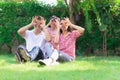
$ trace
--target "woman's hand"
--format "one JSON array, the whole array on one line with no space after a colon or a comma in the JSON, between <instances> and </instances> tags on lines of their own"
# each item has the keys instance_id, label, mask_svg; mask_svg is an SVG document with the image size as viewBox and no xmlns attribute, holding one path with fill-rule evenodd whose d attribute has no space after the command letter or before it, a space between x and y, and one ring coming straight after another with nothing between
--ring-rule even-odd
<instances>
[{"instance_id":1,"label":"woman's hand","mask_svg":"<svg viewBox=\"0 0 120 80\"><path fill-rule=\"evenodd\" d=\"M70 18L64 18L66 23L66 25L71 27L71 23L72 24L70 20L68 19Z\"/></svg>"},{"instance_id":2,"label":"woman's hand","mask_svg":"<svg viewBox=\"0 0 120 80\"><path fill-rule=\"evenodd\" d=\"M56 18L55 20L55 24L57 28L58 31L60 28L60 23Z\"/></svg>"}]
</instances>

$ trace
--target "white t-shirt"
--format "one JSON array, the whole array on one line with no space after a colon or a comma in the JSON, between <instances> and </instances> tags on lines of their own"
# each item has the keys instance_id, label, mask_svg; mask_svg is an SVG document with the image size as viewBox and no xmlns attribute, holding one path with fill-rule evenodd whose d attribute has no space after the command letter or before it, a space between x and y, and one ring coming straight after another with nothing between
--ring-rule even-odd
<instances>
[{"instance_id":1,"label":"white t-shirt","mask_svg":"<svg viewBox=\"0 0 120 80\"><path fill-rule=\"evenodd\" d=\"M44 54L45 52L45 42L46 44L45 36L44 32L42 32L37 35L34 34L33 30L27 30L25 34L24 40L25 38L26 42L26 48L29 52L30 51L36 46L40 47L40 48Z\"/></svg>"}]
</instances>

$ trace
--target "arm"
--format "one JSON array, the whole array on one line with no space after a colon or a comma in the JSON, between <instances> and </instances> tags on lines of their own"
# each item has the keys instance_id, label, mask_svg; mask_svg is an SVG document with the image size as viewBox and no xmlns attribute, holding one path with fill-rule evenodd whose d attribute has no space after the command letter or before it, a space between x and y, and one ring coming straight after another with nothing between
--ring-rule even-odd
<instances>
[{"instance_id":1,"label":"arm","mask_svg":"<svg viewBox=\"0 0 120 80\"><path fill-rule=\"evenodd\" d=\"M26 30L27 30L32 27L32 24L31 23L21 28L17 31L19 35L24 36L25 36L25 34Z\"/></svg>"},{"instance_id":2,"label":"arm","mask_svg":"<svg viewBox=\"0 0 120 80\"><path fill-rule=\"evenodd\" d=\"M74 29L78 30L80 34L83 34L85 29L79 26L75 25L70 22L69 18L65 18L66 21L68 26L72 27Z\"/></svg>"},{"instance_id":3,"label":"arm","mask_svg":"<svg viewBox=\"0 0 120 80\"><path fill-rule=\"evenodd\" d=\"M57 31L54 41L55 44L58 44L59 41L60 29L57 29Z\"/></svg>"},{"instance_id":4,"label":"arm","mask_svg":"<svg viewBox=\"0 0 120 80\"><path fill-rule=\"evenodd\" d=\"M46 37L46 41L49 41L47 42L51 41L51 37L47 29L45 27L43 28L43 32L44 32Z\"/></svg>"},{"instance_id":5,"label":"arm","mask_svg":"<svg viewBox=\"0 0 120 80\"><path fill-rule=\"evenodd\" d=\"M33 18L31 23L25 26L24 26L17 31L19 35L21 35L23 38L25 35L26 30L27 30L36 24L35 22L35 18Z\"/></svg>"},{"instance_id":6,"label":"arm","mask_svg":"<svg viewBox=\"0 0 120 80\"><path fill-rule=\"evenodd\" d=\"M75 29L79 31L80 34L83 34L85 29L79 26L72 24L70 26Z\"/></svg>"},{"instance_id":7,"label":"arm","mask_svg":"<svg viewBox=\"0 0 120 80\"><path fill-rule=\"evenodd\" d=\"M54 40L54 43L57 44L59 43L59 39L60 31L60 24L58 20L56 20L56 24L57 30Z\"/></svg>"},{"instance_id":8,"label":"arm","mask_svg":"<svg viewBox=\"0 0 120 80\"><path fill-rule=\"evenodd\" d=\"M44 27L47 28L50 26L51 20L50 19L49 23Z\"/></svg>"}]
</instances>

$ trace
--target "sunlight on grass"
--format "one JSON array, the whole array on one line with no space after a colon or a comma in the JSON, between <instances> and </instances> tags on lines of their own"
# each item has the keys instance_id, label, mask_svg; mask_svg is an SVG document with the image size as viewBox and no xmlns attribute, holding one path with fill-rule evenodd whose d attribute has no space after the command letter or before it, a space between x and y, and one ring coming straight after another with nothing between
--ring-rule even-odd
<instances>
[{"instance_id":1,"label":"sunlight on grass","mask_svg":"<svg viewBox=\"0 0 120 80\"><path fill-rule=\"evenodd\" d=\"M120 72L120 61L119 57L94 57L96 56L88 57L79 57L75 60L77 61L66 63L62 63L58 65L48 66L40 66L38 62L31 62L33 63L28 62L24 64L20 64L16 63L15 59L14 58L12 54L12 56L4 55L0 55L0 80L119 80L120 78L119 76Z\"/></svg>"}]
</instances>

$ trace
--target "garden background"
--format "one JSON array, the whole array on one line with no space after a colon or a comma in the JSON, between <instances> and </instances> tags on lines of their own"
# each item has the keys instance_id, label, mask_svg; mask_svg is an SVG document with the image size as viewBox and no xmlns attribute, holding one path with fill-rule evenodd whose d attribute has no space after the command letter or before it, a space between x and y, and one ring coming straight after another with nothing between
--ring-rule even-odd
<instances>
[{"instance_id":1,"label":"garden background","mask_svg":"<svg viewBox=\"0 0 120 80\"><path fill-rule=\"evenodd\" d=\"M57 4L53 5L42 3L36 0L0 0L0 80L120 80L120 47L120 0L68 0L57 0ZM18 64L15 59L13 54L16 50L16 49L19 44L23 44L26 42L17 34L17 30L23 26L24 26L31 22L33 16L35 16L36 15L40 15L46 18L47 22L45 23L47 24L49 20L52 15L55 15L59 17L69 17L72 22L72 23L76 24L85 28L85 32L84 35L77 39L76 46L76 55L78 55L75 61L71 63L62 63L58 65L50 66L40 66L38 62L28 62L24 64Z\"/></svg>"}]
</instances>

